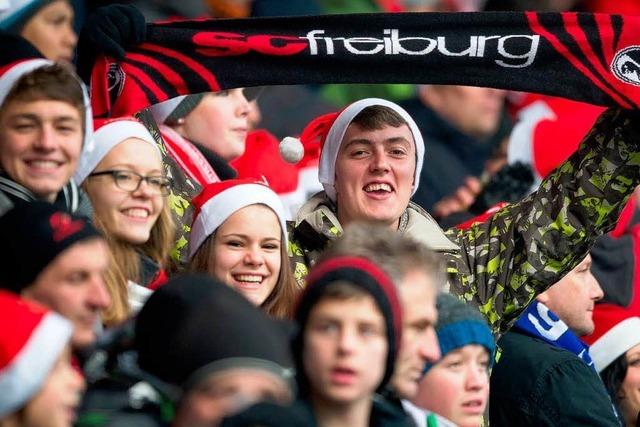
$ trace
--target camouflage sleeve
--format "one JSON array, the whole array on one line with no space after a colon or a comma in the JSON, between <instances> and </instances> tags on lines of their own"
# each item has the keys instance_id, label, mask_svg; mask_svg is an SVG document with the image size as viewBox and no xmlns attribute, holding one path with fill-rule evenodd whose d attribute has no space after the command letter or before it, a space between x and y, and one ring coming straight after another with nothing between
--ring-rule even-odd
<instances>
[{"instance_id":1,"label":"camouflage sleeve","mask_svg":"<svg viewBox=\"0 0 640 427\"><path fill-rule=\"evenodd\" d=\"M603 113L575 153L544 180L537 191L516 204L503 208L485 222L477 224L466 230L450 229L446 235L460 245L462 250L455 254L447 254L447 265L450 290L468 302L476 304L485 316L496 336L506 332L529 303L538 295L568 272L585 257L597 237L613 228L626 201L640 180L640 111L609 110Z\"/></svg>"}]
</instances>

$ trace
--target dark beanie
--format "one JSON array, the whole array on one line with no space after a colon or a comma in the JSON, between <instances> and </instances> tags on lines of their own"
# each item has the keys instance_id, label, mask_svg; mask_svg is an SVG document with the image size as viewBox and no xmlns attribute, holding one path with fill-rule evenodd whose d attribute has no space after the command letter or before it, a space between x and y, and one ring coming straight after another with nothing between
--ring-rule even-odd
<instances>
[{"instance_id":1,"label":"dark beanie","mask_svg":"<svg viewBox=\"0 0 640 427\"><path fill-rule=\"evenodd\" d=\"M489 355L489 360L492 361L495 348L495 341L490 329L485 319L477 308L464 303L457 298L449 294L440 294L437 299L438 321L436 328L437 335L441 351L443 357L449 352L471 344L476 344L485 347ZM424 371L427 371L434 365L427 363Z\"/></svg>"},{"instance_id":2,"label":"dark beanie","mask_svg":"<svg viewBox=\"0 0 640 427\"><path fill-rule=\"evenodd\" d=\"M298 372L298 382L305 393L308 386L302 364L302 355L304 331L311 310L324 294L327 286L339 281L344 281L359 287L371 296L383 315L385 322L388 346L388 351L384 376L377 390L382 390L393 374L397 352L400 346L402 325L402 319L401 308L394 284L388 276L382 270L369 260L358 257L341 256L328 259L316 265L309 273L305 290L299 300L295 313L295 319L299 327L298 332L293 343L294 355Z\"/></svg>"},{"instance_id":3,"label":"dark beanie","mask_svg":"<svg viewBox=\"0 0 640 427\"><path fill-rule=\"evenodd\" d=\"M248 302L243 296L231 288L208 276L200 274L184 274L173 278L152 294L138 315L135 330L135 346L138 352L138 363L142 369L164 381L177 386L186 391L212 373L234 368L252 368L267 371L282 379L286 385L292 385L293 373L287 334L284 328Z\"/></svg>"},{"instance_id":4,"label":"dark beanie","mask_svg":"<svg viewBox=\"0 0 640 427\"><path fill-rule=\"evenodd\" d=\"M165 120L165 123L173 124L179 119L186 117L187 115L197 107L207 93L200 93L198 94L192 94L186 95L174 109L170 113Z\"/></svg>"},{"instance_id":5,"label":"dark beanie","mask_svg":"<svg viewBox=\"0 0 640 427\"><path fill-rule=\"evenodd\" d=\"M59 255L74 244L88 239L102 237L86 218L76 216L65 211L60 210L51 204L39 201L30 202L19 203L0 218L0 283L0 287L19 293L35 281L38 275Z\"/></svg>"}]
</instances>

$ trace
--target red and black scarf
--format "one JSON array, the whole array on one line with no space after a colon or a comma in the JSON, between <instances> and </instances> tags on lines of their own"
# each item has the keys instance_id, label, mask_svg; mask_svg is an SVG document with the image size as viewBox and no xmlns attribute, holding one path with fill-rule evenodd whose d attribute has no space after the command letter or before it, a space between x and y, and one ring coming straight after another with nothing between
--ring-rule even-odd
<instances>
[{"instance_id":1,"label":"red and black scarf","mask_svg":"<svg viewBox=\"0 0 640 427\"><path fill-rule=\"evenodd\" d=\"M92 95L94 114L99 117L128 115L152 104L183 94L262 85L322 83L412 83L455 84L492 87L554 95L601 105L617 105L627 108L638 108L640 104L640 16L631 16L583 13L484 12L480 13L422 13L337 15L257 19L207 20L149 24L147 32L147 42L130 51L120 64L103 57L98 60L92 74Z\"/></svg>"}]
</instances>

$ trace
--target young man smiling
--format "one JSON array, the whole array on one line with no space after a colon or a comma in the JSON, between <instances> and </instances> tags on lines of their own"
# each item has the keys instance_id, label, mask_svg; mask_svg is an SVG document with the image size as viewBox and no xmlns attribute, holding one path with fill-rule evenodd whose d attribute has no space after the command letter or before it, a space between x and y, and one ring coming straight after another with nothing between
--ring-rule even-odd
<instances>
[{"instance_id":1,"label":"young man smiling","mask_svg":"<svg viewBox=\"0 0 640 427\"><path fill-rule=\"evenodd\" d=\"M317 131L302 133L320 140L322 147L319 168L319 178L326 191L316 195L301 208L291 228L290 246L294 272L301 287L310 266L329 242L341 235L343 227L355 220L373 221L410 236L432 249L443 253L447 263L449 292L477 306L487 319L494 333L499 334L508 330L532 299L573 268L586 254L597 237L612 228L624 203L640 181L637 156L640 133L638 111L610 110L603 114L575 154L545 180L539 190L516 204L503 208L488 220L467 230L452 229L444 233L427 213L408 200L418 187L424 159L428 159L420 133L411 117L397 105L381 99L366 99L351 104L338 114L329 116Z\"/></svg>"},{"instance_id":2,"label":"young man smiling","mask_svg":"<svg viewBox=\"0 0 640 427\"><path fill-rule=\"evenodd\" d=\"M16 202L44 200L70 212L77 212L85 216L90 216L90 205L85 195L71 180L77 166L82 150L88 146L92 127L91 113L87 105L83 86L75 74L66 67L43 59L33 58L14 62L4 68L0 68L0 215L10 209Z\"/></svg>"}]
</instances>

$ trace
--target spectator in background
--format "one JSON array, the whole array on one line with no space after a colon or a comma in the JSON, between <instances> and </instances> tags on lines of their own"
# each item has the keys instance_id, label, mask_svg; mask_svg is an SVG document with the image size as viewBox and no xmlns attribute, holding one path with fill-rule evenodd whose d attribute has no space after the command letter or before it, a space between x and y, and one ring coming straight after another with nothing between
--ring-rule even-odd
<instances>
[{"instance_id":1,"label":"spectator in background","mask_svg":"<svg viewBox=\"0 0 640 427\"><path fill-rule=\"evenodd\" d=\"M429 162L429 167L423 168L420 177L421 185L412 199L427 211L432 212L437 202L454 193L461 187L469 185L476 191L487 162L507 135L508 121L504 113L505 91L489 88L441 85L422 85L418 87L417 97L401 104L415 120L425 141L425 155Z\"/></svg>"},{"instance_id":2,"label":"spectator in background","mask_svg":"<svg viewBox=\"0 0 640 427\"><path fill-rule=\"evenodd\" d=\"M42 0L10 0L6 6L0 5L0 29L21 36L33 45L45 58L55 61L71 63L74 57L74 52L78 39L73 27L74 11L69 1L63 0L46 1Z\"/></svg>"},{"instance_id":3,"label":"spectator in background","mask_svg":"<svg viewBox=\"0 0 640 427\"><path fill-rule=\"evenodd\" d=\"M274 317L289 318L296 298L297 286L290 269L288 258L284 207L277 196L267 185L251 180L230 180L219 183L210 184L192 201L197 207L198 213L193 223L190 240L190 271L207 273L235 289L252 303Z\"/></svg>"},{"instance_id":4,"label":"spectator in background","mask_svg":"<svg viewBox=\"0 0 640 427\"><path fill-rule=\"evenodd\" d=\"M589 357L588 348L578 338L592 332L594 328L593 315L594 304L603 297L602 289L591 273L591 257L587 256L583 261L557 283L539 295L534 303L528 308L515 325L498 343L502 353L491 374L490 421L492 426L535 426L582 425L619 426L618 421L608 394Z\"/></svg>"},{"instance_id":5,"label":"spectator in background","mask_svg":"<svg viewBox=\"0 0 640 427\"><path fill-rule=\"evenodd\" d=\"M71 343L74 351L85 349L94 343L100 326L100 315L111 303L103 277L107 269L109 257L107 244L97 230L85 219L62 211L47 203L38 201L19 204L0 218L0 241L4 242L0 247L0 288L11 290L27 299L36 301L68 318L72 322L74 329Z\"/></svg>"},{"instance_id":6,"label":"spectator in background","mask_svg":"<svg viewBox=\"0 0 640 427\"><path fill-rule=\"evenodd\" d=\"M167 280L164 269L167 265L170 251L174 242L174 227L167 197L171 191L171 180L165 176L161 155L155 141L146 128L134 118L122 118L99 122L94 137L96 147L93 151L82 156L74 179L86 191L94 208L94 221L106 236L113 257L106 279L112 303L103 315L103 322L109 326L121 323L138 310L150 293Z\"/></svg>"},{"instance_id":7,"label":"spectator in background","mask_svg":"<svg viewBox=\"0 0 640 427\"><path fill-rule=\"evenodd\" d=\"M495 342L486 322L477 311L448 294L440 294L438 298L437 306L439 318L436 328L442 356L441 360L426 365L425 374L421 381L418 393L412 401L416 406L435 412L427 417L426 422L430 426L428 417L437 418L435 414L445 417L459 427L481 427L489 395L489 370L494 356ZM437 425L448 425L444 422L439 420Z\"/></svg>"},{"instance_id":8,"label":"spectator in background","mask_svg":"<svg viewBox=\"0 0 640 427\"><path fill-rule=\"evenodd\" d=\"M202 275L185 275L172 279L151 296L139 314L136 325L136 346L140 367L169 386L164 389L175 405L175 417L170 424L175 427L208 427L217 425L223 417L234 413L255 402L270 401L281 404L290 403L294 395L293 374L287 337L281 327L256 309L235 291L215 280Z\"/></svg>"},{"instance_id":9,"label":"spectator in background","mask_svg":"<svg viewBox=\"0 0 640 427\"><path fill-rule=\"evenodd\" d=\"M0 332L0 419L0 425L4 427L24 426L35 427L71 427L75 420L75 411L79 405L84 385L83 377L71 366L69 342L74 330L72 324L66 319L56 313L50 312L40 305L28 302L9 292L2 290L0 294Z\"/></svg>"}]
</instances>

